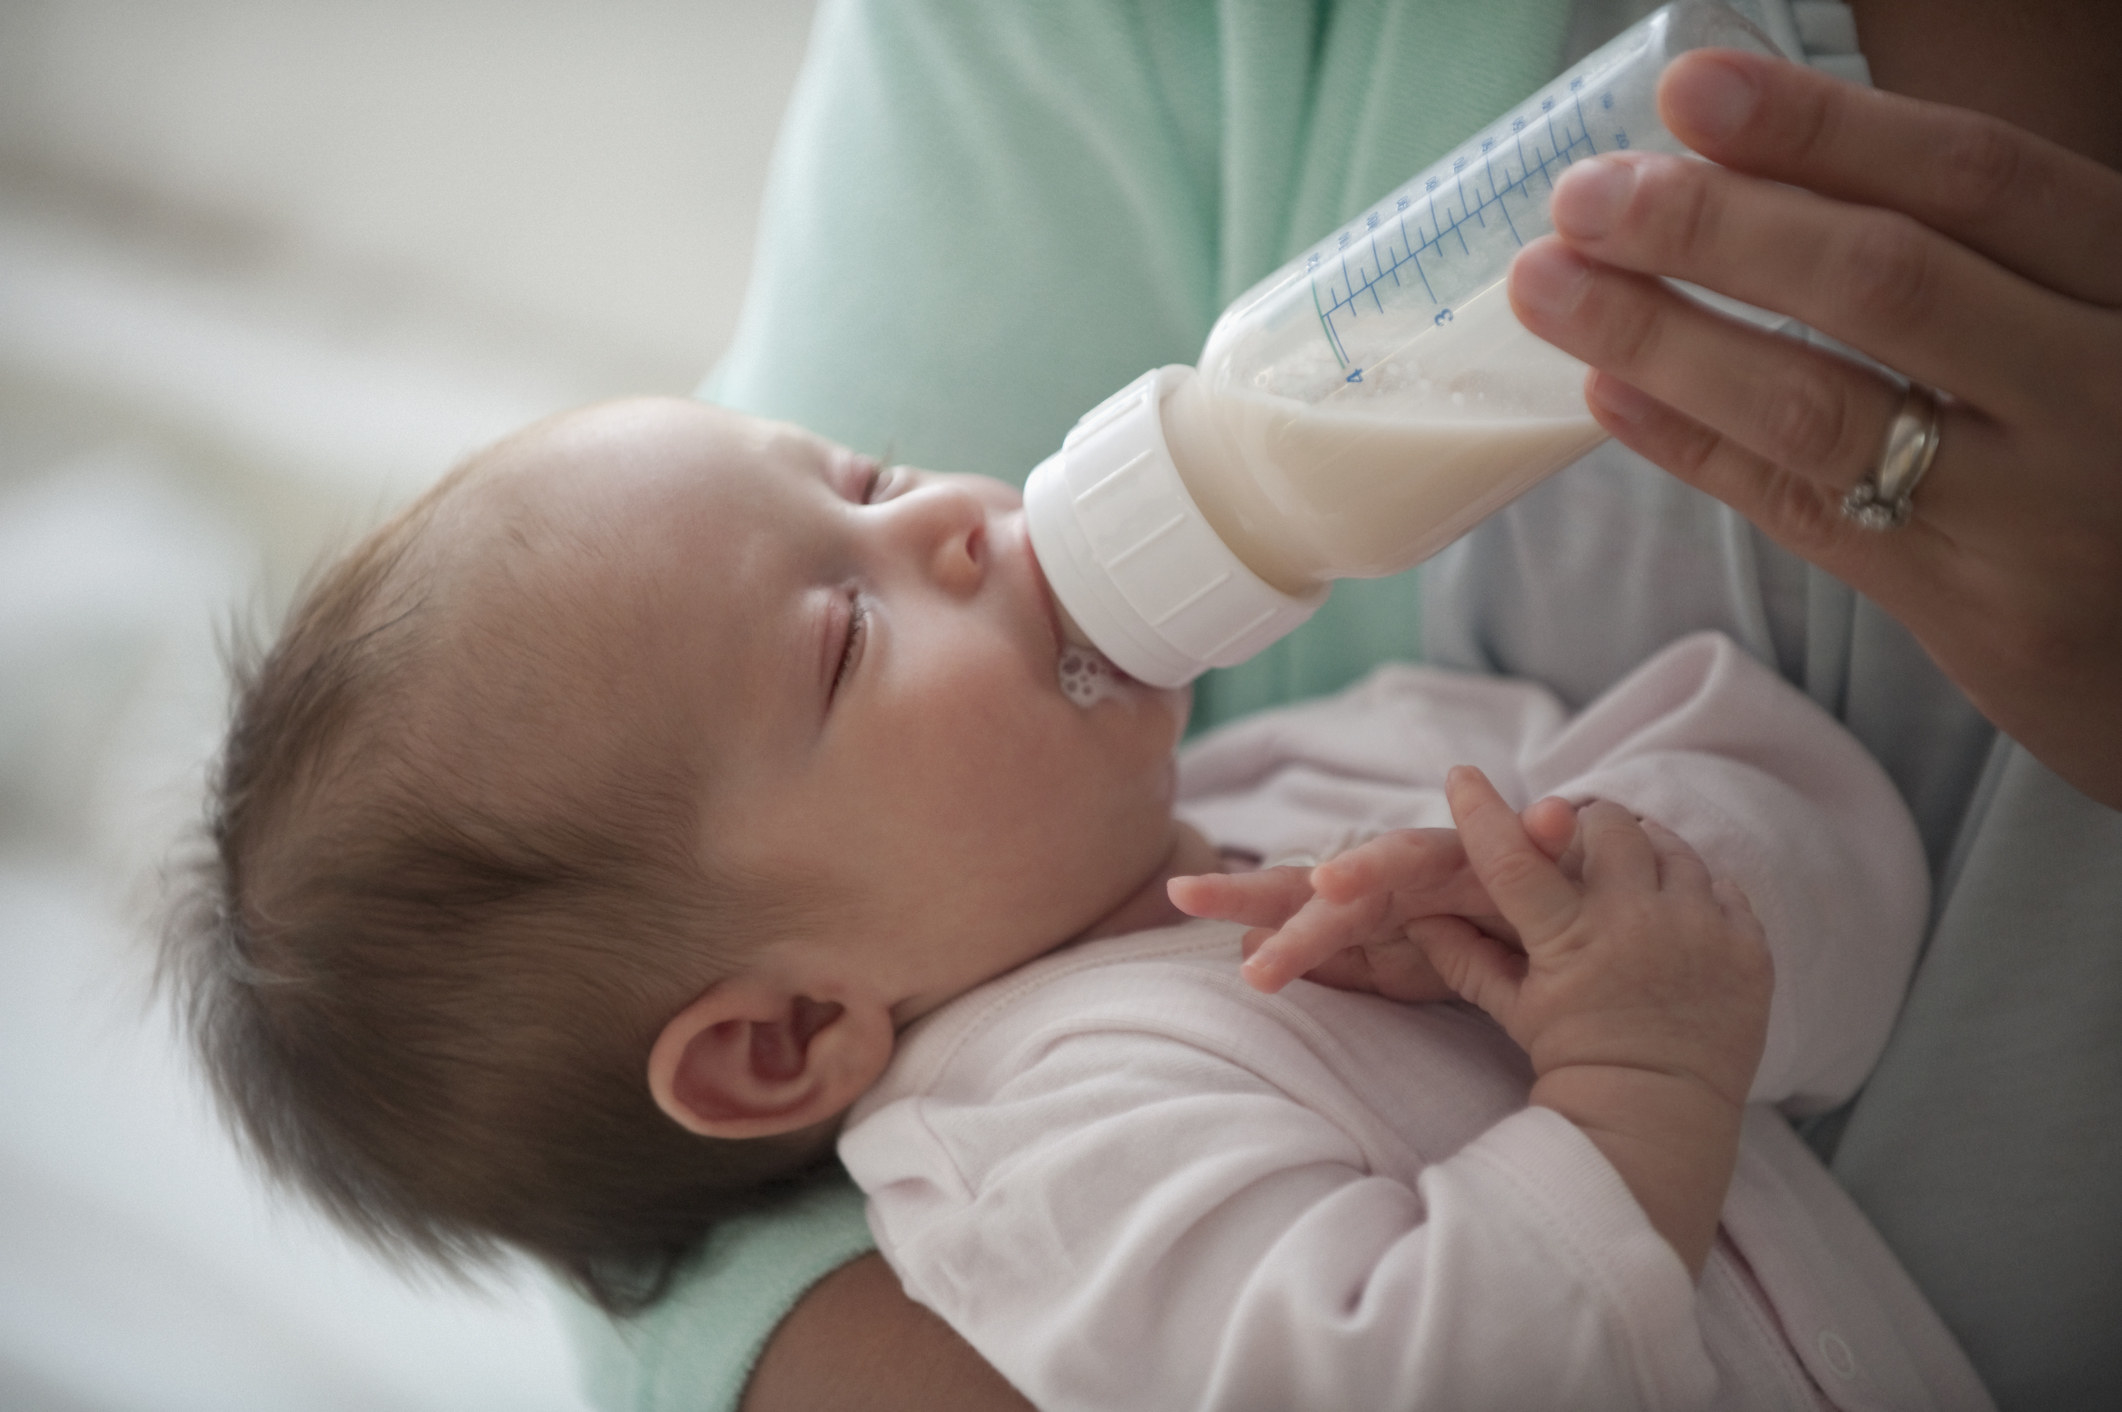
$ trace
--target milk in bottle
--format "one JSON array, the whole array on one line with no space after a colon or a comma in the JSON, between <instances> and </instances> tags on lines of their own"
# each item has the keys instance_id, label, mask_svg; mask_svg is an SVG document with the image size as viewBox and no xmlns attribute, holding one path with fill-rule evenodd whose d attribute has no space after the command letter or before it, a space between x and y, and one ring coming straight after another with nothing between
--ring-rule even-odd
<instances>
[{"instance_id":1,"label":"milk in bottle","mask_svg":"<svg viewBox=\"0 0 2122 1412\"><path fill-rule=\"evenodd\" d=\"M1604 438L1582 401L1585 366L1525 331L1509 308L1503 282L1518 248L1553 229L1546 209L1554 178L1573 161L1612 150L1686 151L1656 117L1655 81L1679 51L1710 46L1777 52L1750 22L1717 0L1675 0L1234 302L1212 329L1197 366L1157 368L1090 411L1025 485L1033 550L1072 626L1125 673L1154 686L1179 686L1210 667L1241 662L1306 620L1337 578L1391 575L1419 562Z\"/></svg>"}]
</instances>

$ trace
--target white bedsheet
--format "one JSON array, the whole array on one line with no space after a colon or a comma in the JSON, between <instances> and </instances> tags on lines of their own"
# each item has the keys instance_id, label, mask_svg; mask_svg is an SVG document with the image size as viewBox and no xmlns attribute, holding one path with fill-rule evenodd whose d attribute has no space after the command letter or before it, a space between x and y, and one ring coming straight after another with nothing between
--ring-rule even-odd
<instances>
[{"instance_id":1,"label":"white bedsheet","mask_svg":"<svg viewBox=\"0 0 2122 1412\"><path fill-rule=\"evenodd\" d=\"M198 1076L161 1011L147 1007L148 951L127 881L175 816L195 807L185 766L211 732L217 677L208 625L217 604L239 597L246 547L145 456L91 456L0 487L0 1406L11 1412L297 1412L301 1409L525 1409L564 1412L580 1407L564 1339L535 1279L481 1294L453 1287L414 1288L307 1213L267 1197L217 1128Z\"/></svg>"}]
</instances>

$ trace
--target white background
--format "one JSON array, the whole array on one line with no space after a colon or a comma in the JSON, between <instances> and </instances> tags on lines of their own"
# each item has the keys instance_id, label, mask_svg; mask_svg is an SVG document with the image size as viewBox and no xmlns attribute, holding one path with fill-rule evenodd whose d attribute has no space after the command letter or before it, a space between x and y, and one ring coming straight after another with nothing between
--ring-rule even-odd
<instances>
[{"instance_id":1,"label":"white background","mask_svg":"<svg viewBox=\"0 0 2122 1412\"><path fill-rule=\"evenodd\" d=\"M760 184L809 21L809 4L765 0L0 0L0 1406L15 1412L578 1407L570 1370L540 1284L518 1277L483 1293L407 1284L307 1215L262 1193L218 1132L185 1056L146 997L147 911L170 839L197 810L196 776L222 709L214 635L236 609L268 619L304 567L475 446L541 413L620 391L689 391L726 343L744 283Z\"/></svg>"}]
</instances>

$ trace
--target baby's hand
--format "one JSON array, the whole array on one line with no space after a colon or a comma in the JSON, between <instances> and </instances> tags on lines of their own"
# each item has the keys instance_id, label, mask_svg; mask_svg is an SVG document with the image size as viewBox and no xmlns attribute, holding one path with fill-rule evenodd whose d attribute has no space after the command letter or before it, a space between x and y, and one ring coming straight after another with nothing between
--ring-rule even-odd
<instances>
[{"instance_id":1,"label":"baby's hand","mask_svg":"<svg viewBox=\"0 0 2122 1412\"><path fill-rule=\"evenodd\" d=\"M1673 833L1602 800L1580 810L1581 877L1571 877L1532 836L1478 770L1454 769L1447 791L1471 871L1517 938L1514 946L1471 926L1436 927L1423 934L1430 961L1455 992L1489 1012L1526 1049L1539 1075L1570 1066L1613 1065L1696 1078L1736 1104L1743 1103L1764 1042L1772 968L1762 931L1737 886L1712 880L1700 858Z\"/></svg>"},{"instance_id":2,"label":"baby's hand","mask_svg":"<svg viewBox=\"0 0 2122 1412\"><path fill-rule=\"evenodd\" d=\"M1455 996L1425 955L1425 938L1438 927L1474 928L1509 945L1516 938L1470 865L1455 829L1390 831L1313 868L1277 867L1244 874L1213 874L1173 879L1168 892L1175 905L1192 916L1246 923L1244 976L1252 986L1272 994L1297 977L1408 1002L1449 999ZM1525 812L1526 833L1569 870L1575 811L1563 801L1547 798Z\"/></svg>"},{"instance_id":3,"label":"baby's hand","mask_svg":"<svg viewBox=\"0 0 2122 1412\"><path fill-rule=\"evenodd\" d=\"M1702 861L1676 835L1603 801L1580 810L1582 879L1572 879L1527 834L1519 819L1477 770L1454 769L1446 789L1470 864L1521 941L1513 948L1468 926L1434 928L1423 935L1427 957L1456 992L1491 1014L1528 1053L1537 1076L1530 1099L1571 1119L1607 1154L1658 1229L1696 1272L1707 1255L1735 1158L1740 1115L1765 1042L1773 968L1761 926L1735 885L1712 881Z\"/></svg>"}]
</instances>

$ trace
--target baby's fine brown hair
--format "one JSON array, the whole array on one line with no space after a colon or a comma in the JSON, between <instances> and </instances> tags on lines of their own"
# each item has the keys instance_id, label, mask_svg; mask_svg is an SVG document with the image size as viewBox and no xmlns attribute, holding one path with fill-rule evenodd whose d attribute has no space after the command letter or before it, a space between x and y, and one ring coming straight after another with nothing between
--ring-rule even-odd
<instances>
[{"instance_id":1,"label":"baby's fine brown hair","mask_svg":"<svg viewBox=\"0 0 2122 1412\"><path fill-rule=\"evenodd\" d=\"M235 649L231 724L211 777L202 839L178 878L163 935L163 972L236 1136L276 1179L305 1193L387 1257L426 1257L460 1272L511 1244L543 1260L608 1309L636 1308L659 1294L674 1266L716 1220L768 1198L831 1156L815 1141L723 1142L688 1134L656 1108L645 1079L648 1050L667 1016L730 968L750 890L707 875L696 848L698 780L644 728L610 756L636 762L618 774L518 791L502 788L523 744L480 737L476 719L444 739L425 738L417 705L442 672L535 672L524 639L494 649L507 660L482 662L438 649L430 558L436 509L479 471L467 466L311 582L270 650ZM607 736L636 728L624 720L600 720Z\"/></svg>"}]
</instances>

